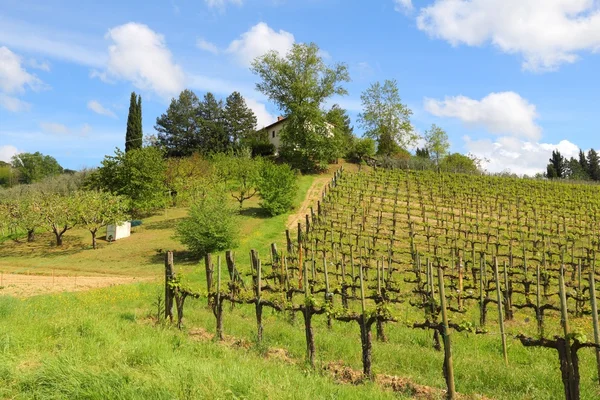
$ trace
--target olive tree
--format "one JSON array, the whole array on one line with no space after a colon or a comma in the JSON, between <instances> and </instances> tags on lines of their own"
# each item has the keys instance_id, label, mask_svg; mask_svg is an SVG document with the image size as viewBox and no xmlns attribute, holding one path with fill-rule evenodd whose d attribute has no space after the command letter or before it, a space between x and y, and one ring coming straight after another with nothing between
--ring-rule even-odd
<instances>
[{"instance_id":1,"label":"olive tree","mask_svg":"<svg viewBox=\"0 0 600 400\"><path fill-rule=\"evenodd\" d=\"M40 198L40 206L41 216L46 224L54 234L56 239L56 246L62 246L63 242L63 236L65 232L75 227L80 220L80 213L78 205L76 201L76 195L65 196L57 194L48 194Z\"/></svg>"},{"instance_id":2,"label":"olive tree","mask_svg":"<svg viewBox=\"0 0 600 400\"><path fill-rule=\"evenodd\" d=\"M76 194L74 200L78 208L79 212L81 226L85 227L91 233L93 250L97 248L97 243L96 236L99 229L104 226L110 224L118 224L127 219L127 215L126 211L128 207L127 203L123 197L112 194L108 192L94 191L81 191Z\"/></svg>"}]
</instances>

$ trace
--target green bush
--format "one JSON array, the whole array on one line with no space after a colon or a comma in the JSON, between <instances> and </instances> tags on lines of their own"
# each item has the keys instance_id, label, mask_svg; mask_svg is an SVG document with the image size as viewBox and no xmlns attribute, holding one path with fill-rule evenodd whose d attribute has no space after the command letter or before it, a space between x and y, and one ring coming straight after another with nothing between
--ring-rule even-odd
<instances>
[{"instance_id":1,"label":"green bush","mask_svg":"<svg viewBox=\"0 0 600 400\"><path fill-rule=\"evenodd\" d=\"M376 152L376 143L373 139L366 137L362 138L357 138L354 142L352 146L352 150L349 152L348 157L351 161L356 163L360 163L368 158L374 157Z\"/></svg>"},{"instance_id":2,"label":"green bush","mask_svg":"<svg viewBox=\"0 0 600 400\"><path fill-rule=\"evenodd\" d=\"M278 165L268 162L264 162L260 170L257 184L257 188L261 198L260 205L269 215L273 216L285 213L292 208L294 198L298 189L296 173L286 164Z\"/></svg>"},{"instance_id":3,"label":"green bush","mask_svg":"<svg viewBox=\"0 0 600 400\"><path fill-rule=\"evenodd\" d=\"M188 218L179 223L176 228L176 236L182 244L186 246L193 255L200 258L206 255L206 254L230 249L236 246L239 238L239 224L236 216L237 214L224 194L224 190L219 191L215 190L206 194L206 196L198 203L192 206L190 209Z\"/></svg>"}]
</instances>

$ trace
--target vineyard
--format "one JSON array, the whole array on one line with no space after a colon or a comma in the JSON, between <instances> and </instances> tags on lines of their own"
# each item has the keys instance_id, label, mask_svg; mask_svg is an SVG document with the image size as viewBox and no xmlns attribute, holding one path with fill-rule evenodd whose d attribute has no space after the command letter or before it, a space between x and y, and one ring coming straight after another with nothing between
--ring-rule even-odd
<instances>
[{"instance_id":1,"label":"vineyard","mask_svg":"<svg viewBox=\"0 0 600 400\"><path fill-rule=\"evenodd\" d=\"M464 376L454 366L453 337L454 331L468 336L473 348L478 348L480 337L493 337L504 361L497 368L511 368L511 348L517 346L547 348L561 371L553 378L562 383L564 399L594 398L599 393L600 351L596 287L598 278L596 257L600 250L600 186L429 172L375 169L351 174L339 169L311 212L294 232L287 231L284 249L272 243L267 258L254 251L240 263L231 251L222 256L205 257L206 286L201 289L184 274L174 274L172 252L166 258L165 312L172 320L175 307L177 323L182 326L185 299L207 297L216 319L216 336L223 339L223 320L228 317L224 305L253 305L255 313L258 343L263 340L263 310L269 308L281 314L280 324L301 320L305 331L307 363L315 365L315 317L325 319L328 327L344 323L354 324L360 347L364 379L373 379L372 342L387 342L390 333L399 325L431 333L431 344L439 353L440 369L443 373L447 398L456 399L456 376ZM595 383L591 393L580 393L581 370L585 367L594 369ZM580 356L584 351L595 355L596 363L580 363Z\"/></svg>"}]
</instances>

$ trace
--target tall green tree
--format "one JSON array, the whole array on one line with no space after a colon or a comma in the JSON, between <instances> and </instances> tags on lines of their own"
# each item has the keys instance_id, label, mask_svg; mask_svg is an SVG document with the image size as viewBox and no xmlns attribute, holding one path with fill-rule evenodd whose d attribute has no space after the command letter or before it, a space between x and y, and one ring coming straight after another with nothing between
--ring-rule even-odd
<instances>
[{"instance_id":1,"label":"tall green tree","mask_svg":"<svg viewBox=\"0 0 600 400\"><path fill-rule=\"evenodd\" d=\"M142 114L141 96L136 95L136 92L131 92L129 112L127 123L125 146L125 151L127 152L134 149L140 149L143 143Z\"/></svg>"},{"instance_id":2,"label":"tall green tree","mask_svg":"<svg viewBox=\"0 0 600 400\"><path fill-rule=\"evenodd\" d=\"M588 174L591 179L595 181L600 181L600 158L596 150L590 149L587 154Z\"/></svg>"},{"instance_id":3,"label":"tall green tree","mask_svg":"<svg viewBox=\"0 0 600 400\"><path fill-rule=\"evenodd\" d=\"M579 151L579 163L583 171L585 171L587 175L588 174L589 166L587 161L587 157L585 153L581 148Z\"/></svg>"},{"instance_id":4,"label":"tall green tree","mask_svg":"<svg viewBox=\"0 0 600 400\"><path fill-rule=\"evenodd\" d=\"M480 172L480 170L475 159L471 157L458 153L454 153L448 155L441 160L440 164L440 168L445 171L461 173L476 173Z\"/></svg>"},{"instance_id":5,"label":"tall green tree","mask_svg":"<svg viewBox=\"0 0 600 400\"><path fill-rule=\"evenodd\" d=\"M230 149L231 144L225 128L224 111L224 106L222 100L217 100L213 94L208 91L199 104L198 115L201 126L201 152L205 154L224 152Z\"/></svg>"},{"instance_id":6,"label":"tall green tree","mask_svg":"<svg viewBox=\"0 0 600 400\"><path fill-rule=\"evenodd\" d=\"M23 183L28 184L40 181L45 178L59 175L63 172L63 168L59 164L56 159L51 156L45 155L39 152L33 153L22 153L14 155L11 160L12 166L17 172L20 182Z\"/></svg>"},{"instance_id":7,"label":"tall green tree","mask_svg":"<svg viewBox=\"0 0 600 400\"><path fill-rule=\"evenodd\" d=\"M551 158L549 160L550 162L547 167L547 177L550 179L560 178L565 178L565 172L566 160L558 150L553 150Z\"/></svg>"},{"instance_id":8,"label":"tall green tree","mask_svg":"<svg viewBox=\"0 0 600 400\"><path fill-rule=\"evenodd\" d=\"M252 135L256 130L257 119L254 113L247 105L242 95L238 92L234 92L229 96L227 97L223 114L223 118L225 130L227 136L234 149L238 149L243 141Z\"/></svg>"},{"instance_id":9,"label":"tall green tree","mask_svg":"<svg viewBox=\"0 0 600 400\"><path fill-rule=\"evenodd\" d=\"M251 70L261 79L256 86L257 90L267 96L282 112L287 118L285 126L281 133L281 141L280 154L297 167L305 171L320 168L329 161L335 148L334 135L326 123L323 107L326 101L334 95L344 95L348 93L341 83L350 81L347 68L345 64L325 65L316 43L294 44L289 52L283 57L273 50L253 61Z\"/></svg>"},{"instance_id":10,"label":"tall green tree","mask_svg":"<svg viewBox=\"0 0 600 400\"><path fill-rule=\"evenodd\" d=\"M419 137L414 131L410 121L412 111L405 105L401 101L396 80L387 80L382 84L378 82L371 84L369 88L361 94L361 99L363 108L363 112L359 114L359 121L361 125L366 131L366 135L376 140L378 144L378 154L383 155L391 155L416 143Z\"/></svg>"},{"instance_id":11,"label":"tall green tree","mask_svg":"<svg viewBox=\"0 0 600 400\"><path fill-rule=\"evenodd\" d=\"M586 170L583 169L578 159L572 157L568 160L565 160L565 167L564 174L566 179L575 180L589 180L589 176Z\"/></svg>"},{"instance_id":12,"label":"tall green tree","mask_svg":"<svg viewBox=\"0 0 600 400\"><path fill-rule=\"evenodd\" d=\"M200 101L194 92L186 89L182 91L177 99L172 99L167 111L157 118L155 129L158 133L157 141L159 146L166 150L167 156L172 157L178 157L189 156L196 152L201 151L203 146L202 133L203 127L199 113Z\"/></svg>"},{"instance_id":13,"label":"tall green tree","mask_svg":"<svg viewBox=\"0 0 600 400\"><path fill-rule=\"evenodd\" d=\"M326 122L330 124L333 130L335 145L335 158L343 157L347 157L353 149L353 145L356 138L353 133L353 127L349 116L346 110L336 104L326 113L325 118Z\"/></svg>"},{"instance_id":14,"label":"tall green tree","mask_svg":"<svg viewBox=\"0 0 600 400\"><path fill-rule=\"evenodd\" d=\"M433 124L430 129L425 131L424 138L426 143L426 147L428 151L435 163L439 165L440 161L448 152L450 145L447 133L441 128L434 124Z\"/></svg>"}]
</instances>

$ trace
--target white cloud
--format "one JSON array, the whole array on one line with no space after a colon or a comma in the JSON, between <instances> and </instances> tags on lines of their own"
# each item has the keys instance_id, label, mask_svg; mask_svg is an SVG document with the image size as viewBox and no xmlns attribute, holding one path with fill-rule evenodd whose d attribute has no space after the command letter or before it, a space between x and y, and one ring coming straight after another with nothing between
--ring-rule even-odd
<instances>
[{"instance_id":1,"label":"white cloud","mask_svg":"<svg viewBox=\"0 0 600 400\"><path fill-rule=\"evenodd\" d=\"M208 41L202 38L198 38L196 42L196 46L200 49L209 52L213 54L217 54L219 53L219 49L218 48L215 44Z\"/></svg>"},{"instance_id":2,"label":"white cloud","mask_svg":"<svg viewBox=\"0 0 600 400\"><path fill-rule=\"evenodd\" d=\"M0 161L9 162L11 161L11 158L15 155L20 153L16 147L12 145L0 145Z\"/></svg>"},{"instance_id":3,"label":"white cloud","mask_svg":"<svg viewBox=\"0 0 600 400\"><path fill-rule=\"evenodd\" d=\"M95 100L92 100L87 103L87 108L93 111L98 114L106 116L113 118L117 118L116 114L111 110L102 106L99 102Z\"/></svg>"},{"instance_id":4,"label":"white cloud","mask_svg":"<svg viewBox=\"0 0 600 400\"><path fill-rule=\"evenodd\" d=\"M40 127L45 133L49 133L55 135L68 135L75 134L81 136L85 136L93 129L89 124L85 123L78 129L72 129L63 124L54 122L41 122Z\"/></svg>"},{"instance_id":5,"label":"white cloud","mask_svg":"<svg viewBox=\"0 0 600 400\"><path fill-rule=\"evenodd\" d=\"M473 140L466 135L464 138L467 151L481 158L489 160L485 163L485 167L488 172L509 172L521 175L526 174L531 176L541 172L545 172L546 166L553 150L558 150L565 158L577 157L579 151L579 147L567 140L562 140L557 144L543 143L528 141L524 141L514 137L500 137L493 141L489 139L477 140Z\"/></svg>"},{"instance_id":6,"label":"white cloud","mask_svg":"<svg viewBox=\"0 0 600 400\"><path fill-rule=\"evenodd\" d=\"M211 8L216 8L223 9L227 6L226 5L230 3L235 5L240 6L243 4L243 0L204 0L204 1L210 9Z\"/></svg>"},{"instance_id":7,"label":"white cloud","mask_svg":"<svg viewBox=\"0 0 600 400\"><path fill-rule=\"evenodd\" d=\"M184 87L185 76L180 66L172 62L172 54L166 45L164 37L143 24L130 22L113 28L108 31L106 38L112 40L113 44L109 46L109 57L106 70L101 72L96 71L92 74L108 81L112 79L123 79L131 81L133 85L140 89L152 91L163 97L167 98L177 95Z\"/></svg>"},{"instance_id":8,"label":"white cloud","mask_svg":"<svg viewBox=\"0 0 600 400\"><path fill-rule=\"evenodd\" d=\"M523 68L536 71L557 69L562 63L574 63L578 58L578 54L585 51L594 52L600 50L600 8L597 0L436 0L432 5L422 8L417 19L417 27L433 37L444 39L454 45L465 44L469 46L479 46L490 43L507 53L518 53L524 57Z\"/></svg>"},{"instance_id":9,"label":"white cloud","mask_svg":"<svg viewBox=\"0 0 600 400\"><path fill-rule=\"evenodd\" d=\"M446 97L443 101L432 99L425 99L424 106L429 113L439 117L450 117L457 118L467 125L481 126L496 134L507 134L513 136L520 136L535 140L540 139L542 129L535 121L537 117L536 107L518 94L514 92L502 92L498 93L492 93L480 100L472 99L464 96Z\"/></svg>"},{"instance_id":10,"label":"white cloud","mask_svg":"<svg viewBox=\"0 0 600 400\"><path fill-rule=\"evenodd\" d=\"M265 22L260 22L249 30L241 35L239 39L232 41L225 52L235 55L240 64L248 67L255 58L263 55L269 51L274 50L284 55L290 50L295 41L293 34L282 30L277 32L271 28Z\"/></svg>"},{"instance_id":11,"label":"white cloud","mask_svg":"<svg viewBox=\"0 0 600 400\"><path fill-rule=\"evenodd\" d=\"M28 65L32 68L48 72L50 71L50 65L48 62L44 61L40 62L35 59L31 59L28 61Z\"/></svg>"},{"instance_id":12,"label":"white cloud","mask_svg":"<svg viewBox=\"0 0 600 400\"><path fill-rule=\"evenodd\" d=\"M72 32L64 32L46 29L38 24L30 24L5 18L0 16L0 42L10 47L29 52L34 53L93 67L102 67L106 62L106 55L98 50L101 43L92 37L83 37L79 34Z\"/></svg>"},{"instance_id":13,"label":"white cloud","mask_svg":"<svg viewBox=\"0 0 600 400\"><path fill-rule=\"evenodd\" d=\"M395 10L399 12L404 12L411 11L413 8L412 0L394 0L395 6Z\"/></svg>"},{"instance_id":14,"label":"white cloud","mask_svg":"<svg viewBox=\"0 0 600 400\"><path fill-rule=\"evenodd\" d=\"M43 87L43 83L36 76L29 73L23 68L21 58L3 45L0 49L0 91L7 93L21 93L25 91L25 85L35 90Z\"/></svg>"},{"instance_id":15,"label":"white cloud","mask_svg":"<svg viewBox=\"0 0 600 400\"><path fill-rule=\"evenodd\" d=\"M0 107L1 107L11 112L16 112L29 111L31 108L31 104L21 100L15 97L7 95L3 93L0 93Z\"/></svg>"},{"instance_id":16,"label":"white cloud","mask_svg":"<svg viewBox=\"0 0 600 400\"><path fill-rule=\"evenodd\" d=\"M52 122L41 122L40 125L41 129L49 133L65 135L70 133L70 131L68 127L63 124Z\"/></svg>"},{"instance_id":17,"label":"white cloud","mask_svg":"<svg viewBox=\"0 0 600 400\"><path fill-rule=\"evenodd\" d=\"M249 108L253 111L257 119L257 128L260 129L272 123L276 120L276 117L267 111L265 104L258 101L252 98L245 98L246 103Z\"/></svg>"}]
</instances>

